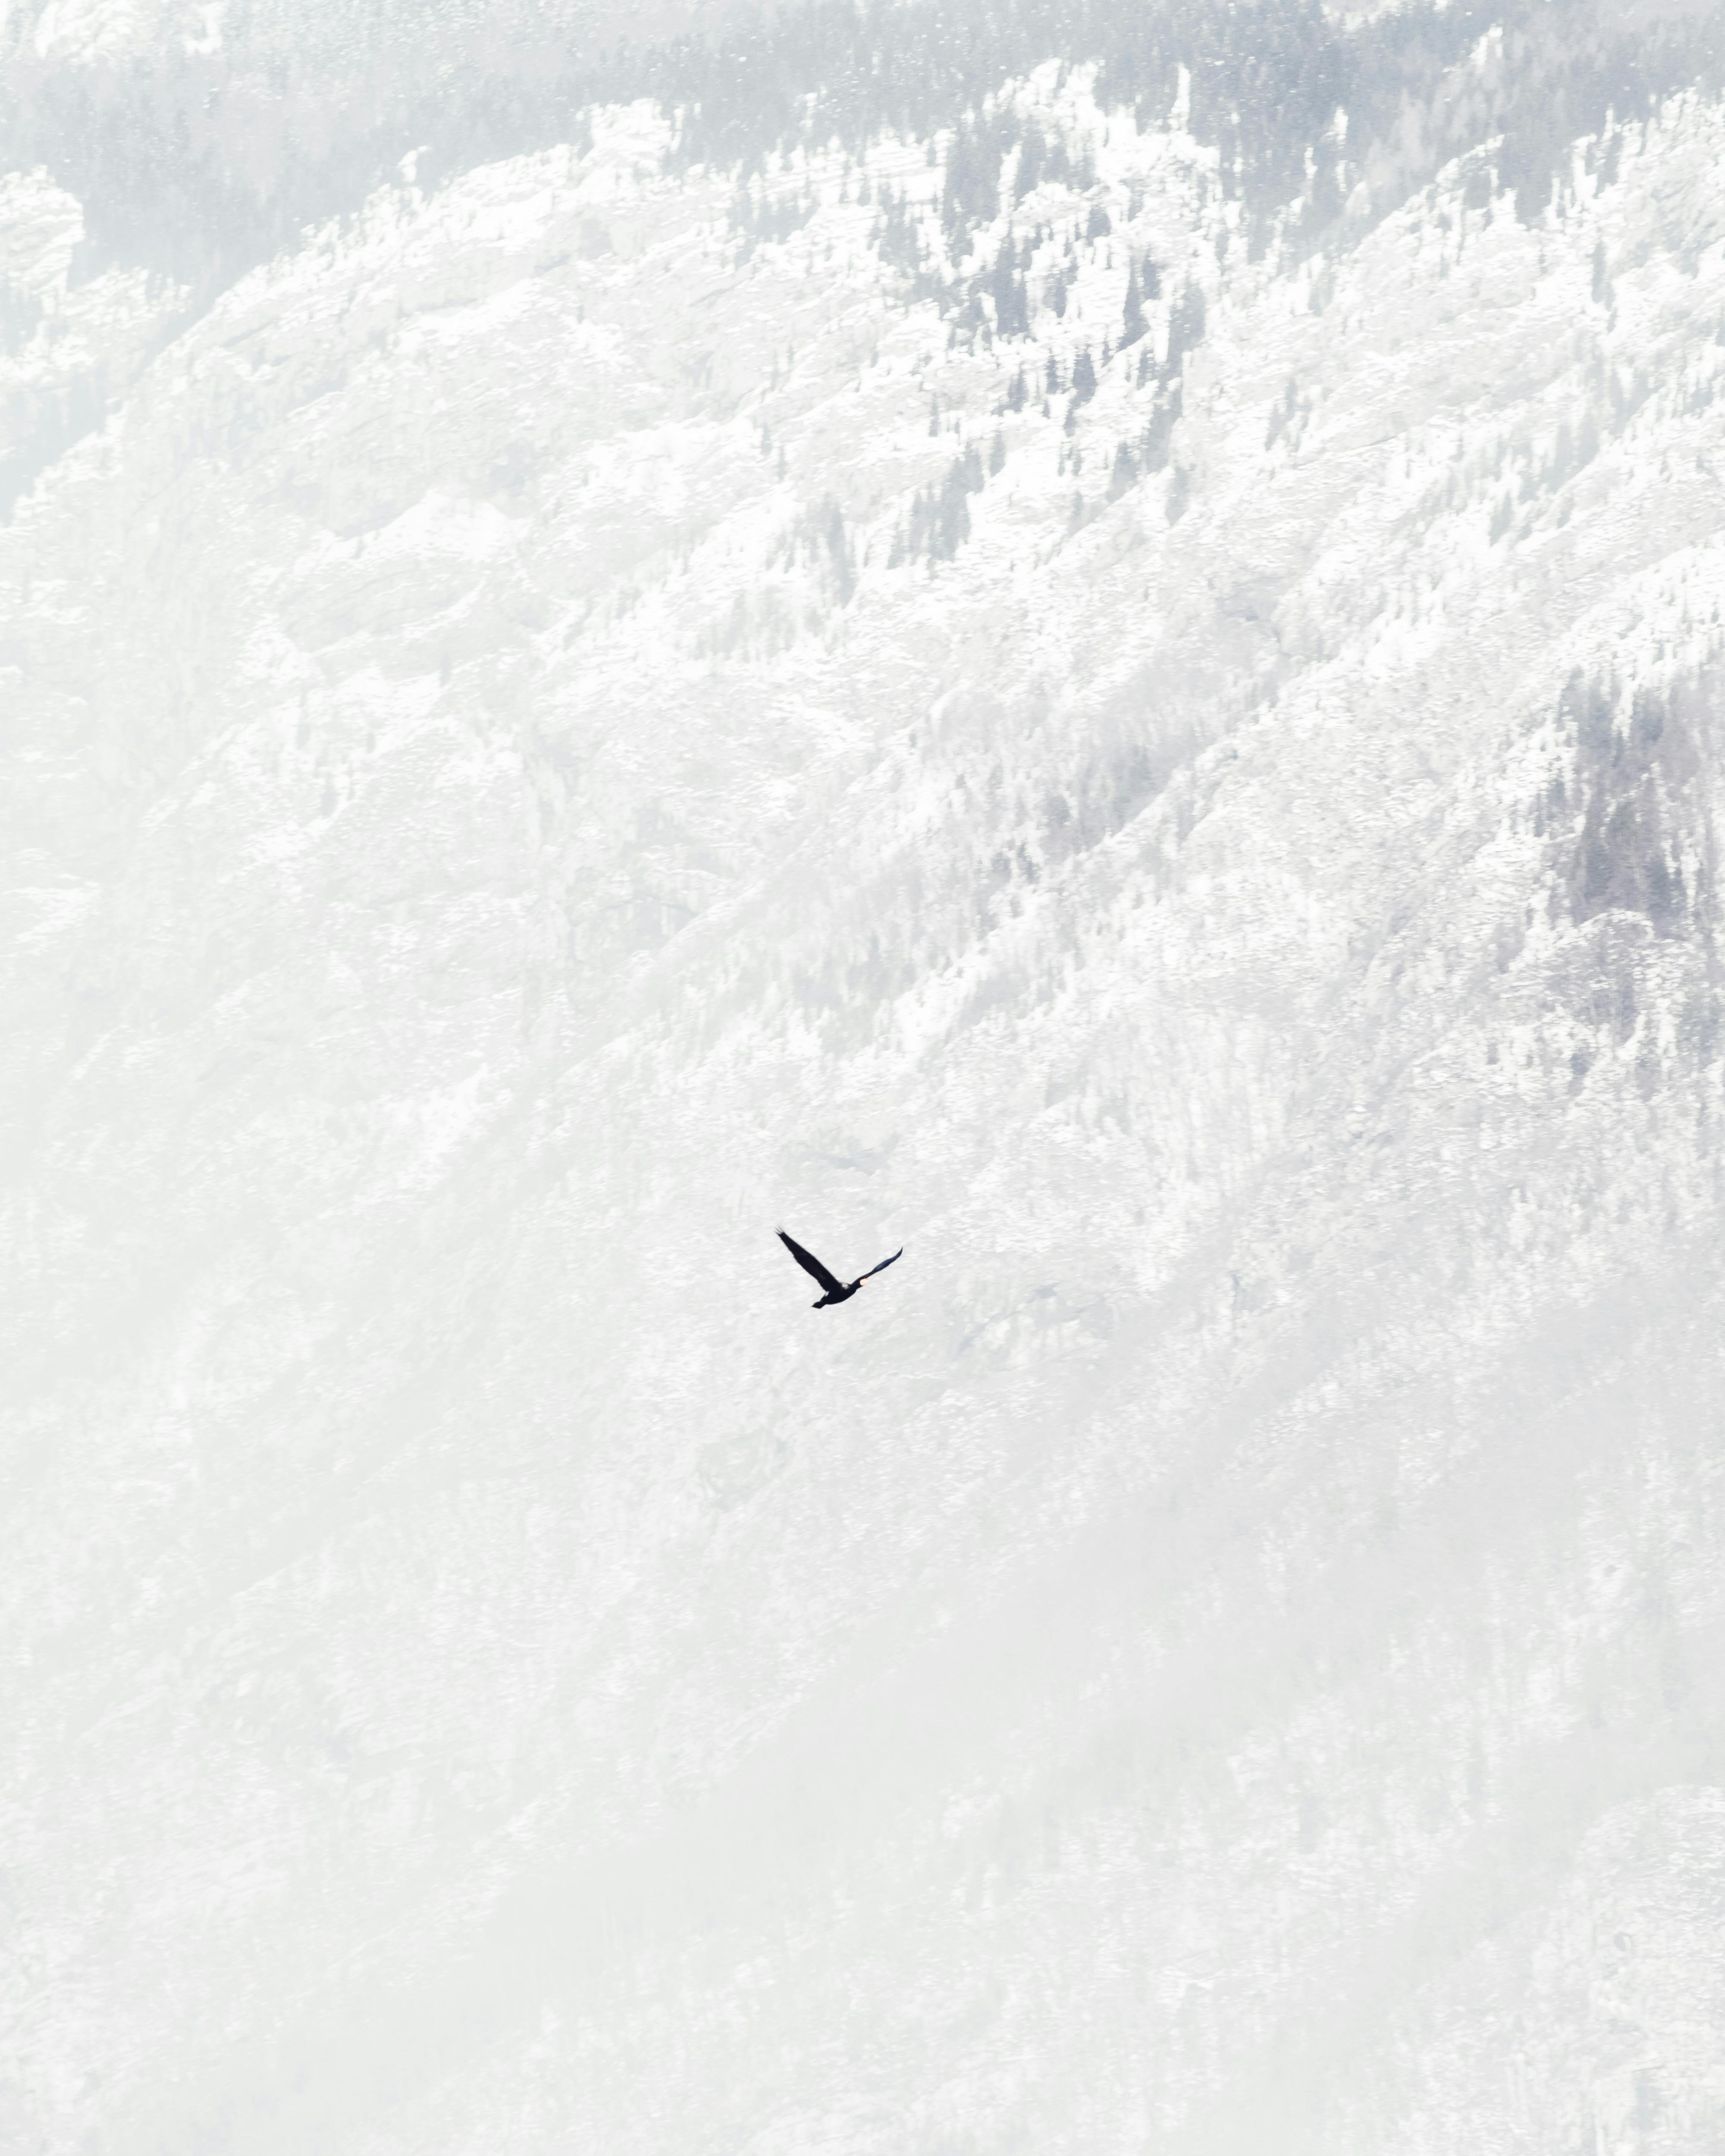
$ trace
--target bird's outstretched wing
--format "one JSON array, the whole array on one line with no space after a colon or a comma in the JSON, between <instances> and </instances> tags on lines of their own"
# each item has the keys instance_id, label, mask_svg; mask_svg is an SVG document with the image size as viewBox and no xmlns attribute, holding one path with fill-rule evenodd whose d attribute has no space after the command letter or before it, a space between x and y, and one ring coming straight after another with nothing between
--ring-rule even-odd
<instances>
[{"instance_id":1,"label":"bird's outstretched wing","mask_svg":"<svg viewBox=\"0 0 1725 2156\"><path fill-rule=\"evenodd\" d=\"M844 1286L819 1260L793 1240L781 1229L779 1238L798 1264L819 1282L827 1293L841 1293Z\"/></svg>"},{"instance_id":2,"label":"bird's outstretched wing","mask_svg":"<svg viewBox=\"0 0 1725 2156\"><path fill-rule=\"evenodd\" d=\"M901 1256L903 1245L900 1250L860 1277L864 1280L885 1270Z\"/></svg>"}]
</instances>

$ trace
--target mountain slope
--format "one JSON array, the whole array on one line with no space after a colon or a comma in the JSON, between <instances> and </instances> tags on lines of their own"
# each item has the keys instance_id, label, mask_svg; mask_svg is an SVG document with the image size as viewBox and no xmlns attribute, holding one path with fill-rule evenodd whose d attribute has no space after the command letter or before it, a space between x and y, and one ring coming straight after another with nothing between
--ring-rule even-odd
<instances>
[{"instance_id":1,"label":"mountain slope","mask_svg":"<svg viewBox=\"0 0 1725 2156\"><path fill-rule=\"evenodd\" d=\"M1578 144L1550 203L1524 221L1488 145L1342 249L1306 253L1288 217L1257 257L1214 145L1096 105L1091 73L1048 65L1009 91L1050 154L971 195L951 137L678 172L656 106L610 107L580 144L387 192L236 284L144 366L113 418L37 478L2 533L7 757L10 1658L19 1692L3 1860L25 1953L8 1979L12 2140L23 2148L909 2149L1704 2148L1725 2130L1714 1970L1721 1898L1718 844L1725 401L1725 120L1697 94ZM842 1270L907 1253L850 1306L820 1317L772 1233L781 1221Z\"/></svg>"}]
</instances>

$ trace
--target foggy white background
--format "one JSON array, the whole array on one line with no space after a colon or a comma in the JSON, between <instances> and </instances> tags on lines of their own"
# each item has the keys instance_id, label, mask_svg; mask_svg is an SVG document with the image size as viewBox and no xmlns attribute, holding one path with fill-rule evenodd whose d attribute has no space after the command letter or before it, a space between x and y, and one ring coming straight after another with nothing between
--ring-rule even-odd
<instances>
[{"instance_id":1,"label":"foggy white background","mask_svg":"<svg viewBox=\"0 0 1725 2156\"><path fill-rule=\"evenodd\" d=\"M747 2152L747 2156L1049 2152L1725 2151L1725 1511L1718 860L1725 689L1725 111L1702 65L1522 158L1519 96L1553 59L1519 18L1471 33L1388 131L1332 122L1279 198L1231 176L1175 31L1161 105L1111 102L1094 64L1055 44L989 89L1004 129L954 213L954 124L694 159L652 95L418 157L411 132L300 187L342 112L455 110L457 76L615 34L568 13L13 5L0 22L18 159L0 187L6 499L0 542L5 1564L0 1568L0 2146L23 2152ZM196 68L187 211L141 122L88 155L54 98L164 100ZM222 113L241 110L273 228L217 216ZM779 1225L849 1276L906 1247L850 1304L815 1315Z\"/></svg>"}]
</instances>

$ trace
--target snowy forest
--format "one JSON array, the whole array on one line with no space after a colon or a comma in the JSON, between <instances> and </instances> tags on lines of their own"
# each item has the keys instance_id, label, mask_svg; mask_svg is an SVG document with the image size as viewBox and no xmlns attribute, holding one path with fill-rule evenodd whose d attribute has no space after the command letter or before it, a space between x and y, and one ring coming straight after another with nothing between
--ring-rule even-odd
<instances>
[{"instance_id":1,"label":"snowy forest","mask_svg":"<svg viewBox=\"0 0 1725 2156\"><path fill-rule=\"evenodd\" d=\"M1725 2138L1725 23L1712 0L911 0L624 8L552 0L15 0L0 8L0 1462L8 1503L0 1591L0 2147L23 2156L1697 2156Z\"/></svg>"}]
</instances>

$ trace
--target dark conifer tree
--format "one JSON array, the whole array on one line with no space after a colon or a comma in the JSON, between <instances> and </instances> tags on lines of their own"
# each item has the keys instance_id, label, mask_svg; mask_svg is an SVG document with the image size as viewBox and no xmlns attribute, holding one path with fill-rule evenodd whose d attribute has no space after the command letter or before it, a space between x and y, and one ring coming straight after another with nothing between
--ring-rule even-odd
<instances>
[{"instance_id":1,"label":"dark conifer tree","mask_svg":"<svg viewBox=\"0 0 1725 2156\"><path fill-rule=\"evenodd\" d=\"M1189 285L1173 305L1170 316L1168 348L1163 372L1171 377L1179 372L1184 355L1200 343L1205 333L1206 310L1203 292L1196 285Z\"/></svg>"},{"instance_id":2,"label":"dark conifer tree","mask_svg":"<svg viewBox=\"0 0 1725 2156\"><path fill-rule=\"evenodd\" d=\"M1014 179L1014 193L1015 202L1022 202L1036 187L1042 178L1046 153L1046 146L1040 127L1033 119L1028 124L1021 143Z\"/></svg>"},{"instance_id":3,"label":"dark conifer tree","mask_svg":"<svg viewBox=\"0 0 1725 2156\"><path fill-rule=\"evenodd\" d=\"M1009 234L997 258L991 280L991 291L994 304L996 330L1002 336L1020 336L1029 334L1028 298L1022 279L1014 270L1015 249Z\"/></svg>"},{"instance_id":4,"label":"dark conifer tree","mask_svg":"<svg viewBox=\"0 0 1725 2156\"><path fill-rule=\"evenodd\" d=\"M1124 349L1143 337L1147 326L1142 311L1142 295L1137 264L1134 262L1130 271L1124 303L1121 348Z\"/></svg>"},{"instance_id":5,"label":"dark conifer tree","mask_svg":"<svg viewBox=\"0 0 1725 2156\"><path fill-rule=\"evenodd\" d=\"M978 224L990 222L999 212L999 182L1001 153L997 127L987 125L974 128L967 120L956 131L947 158L942 201L942 218L956 260L968 250L969 232Z\"/></svg>"}]
</instances>

